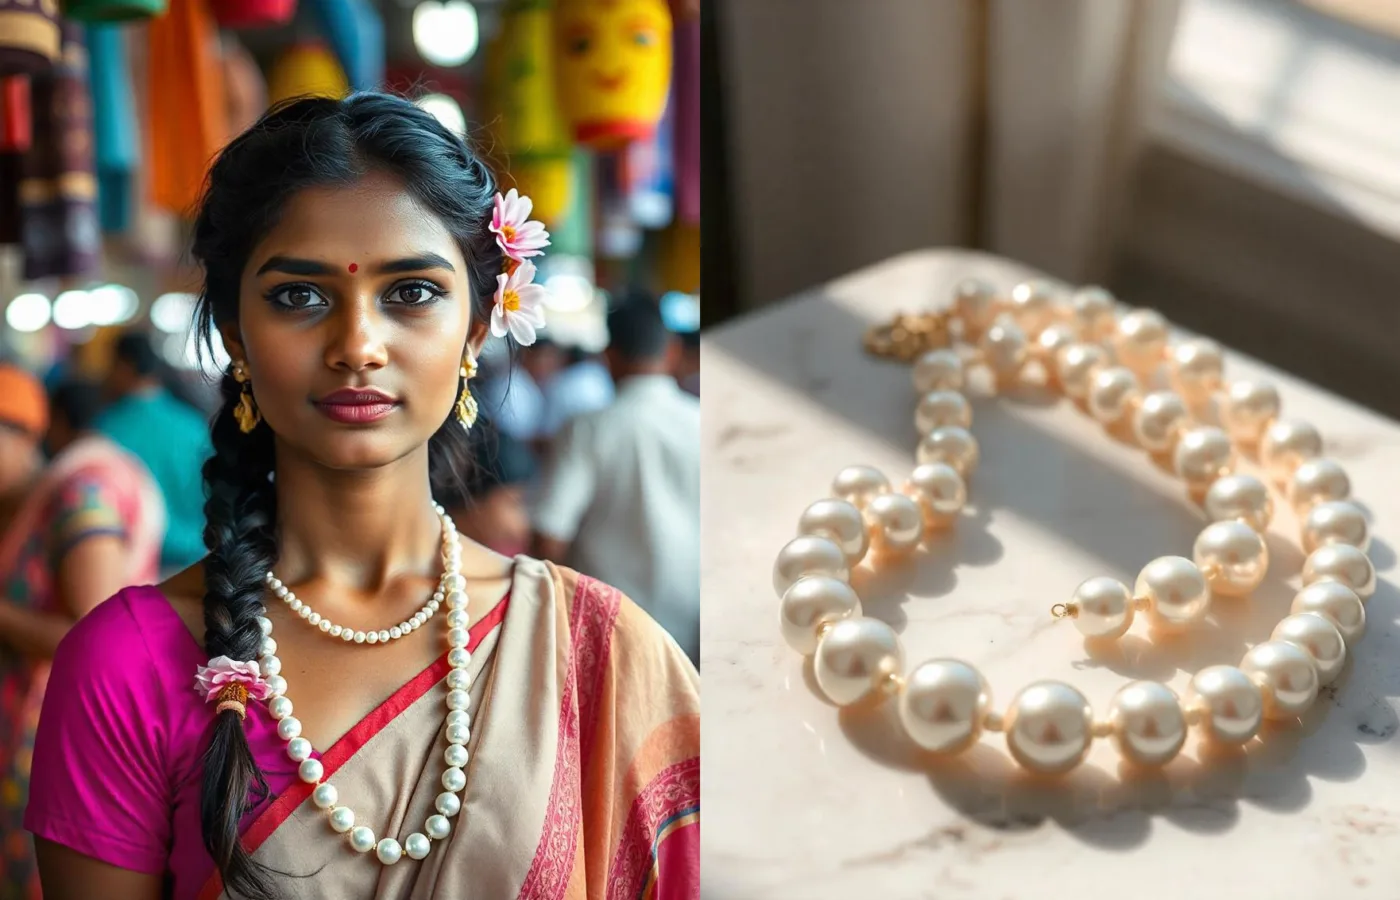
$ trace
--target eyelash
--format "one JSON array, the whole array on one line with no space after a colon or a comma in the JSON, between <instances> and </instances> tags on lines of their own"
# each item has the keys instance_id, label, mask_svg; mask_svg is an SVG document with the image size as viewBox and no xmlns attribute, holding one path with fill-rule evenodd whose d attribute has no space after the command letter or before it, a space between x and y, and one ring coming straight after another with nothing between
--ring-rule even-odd
<instances>
[{"instance_id":1,"label":"eyelash","mask_svg":"<svg viewBox=\"0 0 1400 900\"><path fill-rule=\"evenodd\" d=\"M266 294L266 299L277 309L288 312L298 312L323 308L329 305L318 286L311 283L291 283L277 286ZM420 288L429 295L415 303L388 301L391 305L409 308L417 308L429 306L446 296L446 291L434 283L423 280L410 280L394 284L386 293L386 297L406 288ZM302 305L296 305L286 301L285 297L293 290L307 290L321 302Z\"/></svg>"}]
</instances>

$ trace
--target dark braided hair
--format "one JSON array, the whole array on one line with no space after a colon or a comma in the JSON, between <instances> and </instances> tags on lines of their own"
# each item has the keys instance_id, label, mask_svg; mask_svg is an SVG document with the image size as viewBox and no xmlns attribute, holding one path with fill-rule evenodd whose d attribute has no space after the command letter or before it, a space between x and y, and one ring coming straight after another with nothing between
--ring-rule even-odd
<instances>
[{"instance_id":1,"label":"dark braided hair","mask_svg":"<svg viewBox=\"0 0 1400 900\"><path fill-rule=\"evenodd\" d=\"M194 228L193 255L204 269L204 284L195 320L211 354L214 328L238 322L240 279L255 243L273 227L287 200L310 186L352 184L372 170L395 175L422 206L436 215L456 240L469 267L475 321L485 321L503 258L489 229L496 187L491 172L463 140L409 101L382 93L358 93L341 100L308 98L277 105L221 152L211 169ZM243 434L234 415L242 387L228 371L221 380L222 405L212 427L213 454L202 470L207 492L204 575L205 647L208 655L255 661L263 637L256 621L262 610L265 575L277 561L277 492L271 477L275 464L274 435L265 423ZM204 761L200 816L204 841L230 894L265 900L274 896L266 869L254 863L238 839L238 823L251 805L267 796L268 786L253 758L237 712L220 713ZM461 480L468 464L466 435L450 414L428 443L431 484Z\"/></svg>"}]
</instances>

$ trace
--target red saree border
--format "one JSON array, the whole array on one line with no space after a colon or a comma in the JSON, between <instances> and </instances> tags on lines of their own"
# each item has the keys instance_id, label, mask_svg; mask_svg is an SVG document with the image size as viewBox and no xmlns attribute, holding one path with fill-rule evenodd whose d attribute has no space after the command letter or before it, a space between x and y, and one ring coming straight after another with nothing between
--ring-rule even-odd
<instances>
[{"instance_id":1,"label":"red saree border","mask_svg":"<svg viewBox=\"0 0 1400 900\"><path fill-rule=\"evenodd\" d=\"M650 883L656 863L658 845L664 836L661 832L675 824L677 815L681 814L687 824L694 824L687 816L698 815L700 779L700 759L692 756L664 769L640 792L629 811L623 835L609 869L606 900L637 900Z\"/></svg>"},{"instance_id":2,"label":"red saree border","mask_svg":"<svg viewBox=\"0 0 1400 900\"><path fill-rule=\"evenodd\" d=\"M397 690L334 743L320 758L324 769L323 780L328 779L385 727L447 676L450 668L445 651L437 660ZM258 816L240 838L249 853L255 852L291 815L310 795L313 789L312 785L299 781L280 794L274 802ZM486 636L503 622L510 598L508 591L497 605L469 629L468 650L475 650ZM198 896L198 900L215 900L224 887L216 869Z\"/></svg>"}]
</instances>

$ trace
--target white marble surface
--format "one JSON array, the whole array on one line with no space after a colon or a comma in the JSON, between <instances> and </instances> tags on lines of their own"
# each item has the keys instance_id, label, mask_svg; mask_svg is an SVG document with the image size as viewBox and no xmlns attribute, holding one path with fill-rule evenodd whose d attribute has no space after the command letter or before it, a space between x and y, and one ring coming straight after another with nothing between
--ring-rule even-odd
<instances>
[{"instance_id":1,"label":"white marble surface","mask_svg":"<svg viewBox=\"0 0 1400 900\"><path fill-rule=\"evenodd\" d=\"M1383 581L1368 605L1369 627L1345 673L1297 727L1271 730L1236 757L1201 759L1194 741L1159 777L1122 779L1113 746L1099 740L1085 765L1060 781L1035 780L1017 771L996 734L953 763L923 756L892 728L884 708L838 711L818 694L802 659L780 639L770 565L807 503L826 495L832 475L845 464L870 462L901 481L913 465L912 393L906 367L865 358L859 336L866 323L946 299L957 279L973 273L1007 284L1031 274L1004 261L941 250L903 256L707 334L703 344L704 501L703 570L704 773L703 890L705 898L916 898L1002 900L1060 897L1151 900L1400 898L1399 594L1392 582L1400 507L1400 426L1232 352L1226 374L1266 375L1280 386L1285 415L1306 418L1322 430L1329 455L1344 463L1379 535L1371 552ZM1203 522L1176 481L1133 448L1115 442L1073 406L1030 395L1014 400L976 399L973 430L983 449L970 507L955 536L898 570L855 577L867 611L901 631L910 664L942 654L968 659L987 673L998 709L1029 681L1053 677L1074 683L1100 711L1117 688L1131 678L1163 679L1179 691L1202 665L1235 662L1286 613L1303 562L1292 513L1275 516L1270 577L1249 603L1217 603L1214 623L1181 640L1155 645L1136 624L1116 657L1090 656L1071 622L1052 620L1048 611L1086 577L1108 573L1128 582L1155 555L1187 554Z\"/></svg>"}]
</instances>

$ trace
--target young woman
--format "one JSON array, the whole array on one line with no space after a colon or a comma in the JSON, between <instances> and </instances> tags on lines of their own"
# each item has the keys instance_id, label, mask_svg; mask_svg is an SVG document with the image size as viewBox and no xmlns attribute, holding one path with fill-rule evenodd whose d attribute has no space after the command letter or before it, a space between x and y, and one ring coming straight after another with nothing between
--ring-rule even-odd
<instances>
[{"instance_id":1,"label":"young woman","mask_svg":"<svg viewBox=\"0 0 1400 900\"><path fill-rule=\"evenodd\" d=\"M538 322L529 260L545 242L523 199L495 195L491 173L461 140L406 100L359 93L343 100L307 99L276 109L226 148L214 165L195 229L194 252L205 272L201 322L218 327L231 359L205 471L208 557L157 588L126 589L82 620L58 651L38 739L28 827L35 834L46 900L248 897L425 898L698 897L698 678L675 644L616 590L533 558L504 558L461 536L434 504L429 479L460 465L474 411L469 379L488 331L528 343Z\"/></svg>"}]
</instances>

